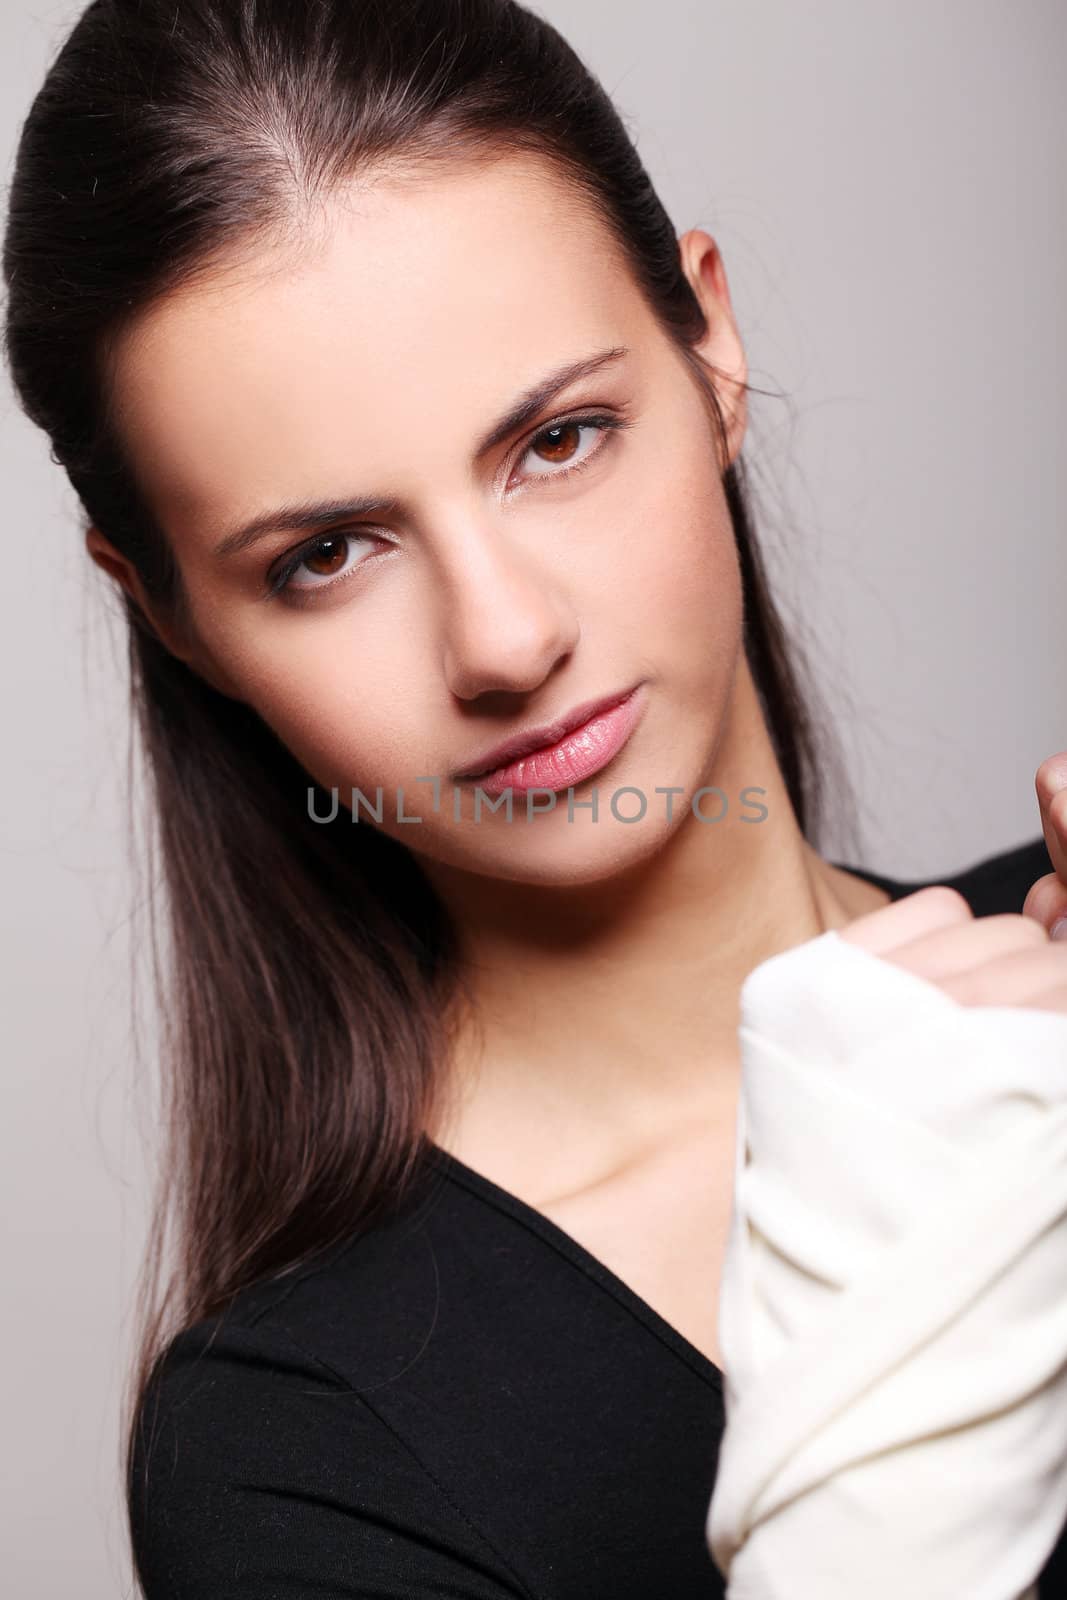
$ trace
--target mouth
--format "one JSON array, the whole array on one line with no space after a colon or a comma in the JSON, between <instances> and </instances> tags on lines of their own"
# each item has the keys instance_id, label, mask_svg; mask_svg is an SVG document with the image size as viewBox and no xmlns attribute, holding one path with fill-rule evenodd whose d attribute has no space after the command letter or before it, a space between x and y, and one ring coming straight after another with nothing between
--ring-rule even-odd
<instances>
[{"instance_id":1,"label":"mouth","mask_svg":"<svg viewBox=\"0 0 1067 1600\"><path fill-rule=\"evenodd\" d=\"M574 785L606 765L628 740L645 707L642 680L633 686L582 703L556 722L529 729L483 753L477 761L453 774L456 781L477 783L488 793L498 793L510 788L521 791L532 788L556 790Z\"/></svg>"}]
</instances>

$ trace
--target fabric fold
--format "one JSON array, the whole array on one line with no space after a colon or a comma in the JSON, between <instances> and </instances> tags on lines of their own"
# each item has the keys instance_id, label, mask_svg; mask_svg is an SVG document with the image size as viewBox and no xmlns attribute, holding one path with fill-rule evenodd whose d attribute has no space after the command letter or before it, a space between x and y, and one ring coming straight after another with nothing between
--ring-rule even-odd
<instances>
[{"instance_id":1,"label":"fabric fold","mask_svg":"<svg viewBox=\"0 0 1067 1600\"><path fill-rule=\"evenodd\" d=\"M741 987L741 1058L733 1213L719 1297L719 1338L725 1382L726 1425L705 1533L733 1600L901 1600L1033 1600L1035 1580L1067 1521L1067 1015L1017 1007L961 1006L935 986L829 932L761 963Z\"/></svg>"}]
</instances>

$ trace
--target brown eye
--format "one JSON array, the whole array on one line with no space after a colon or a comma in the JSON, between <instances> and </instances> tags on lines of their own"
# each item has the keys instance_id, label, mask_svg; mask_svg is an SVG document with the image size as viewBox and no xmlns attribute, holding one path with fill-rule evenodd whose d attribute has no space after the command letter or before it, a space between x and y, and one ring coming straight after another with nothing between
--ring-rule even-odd
<instances>
[{"instance_id":1,"label":"brown eye","mask_svg":"<svg viewBox=\"0 0 1067 1600\"><path fill-rule=\"evenodd\" d=\"M322 535L289 556L272 579L268 579L268 594L305 598L348 579L349 575L365 563L360 557L362 551L380 541L371 533L358 533L352 529Z\"/></svg>"},{"instance_id":2,"label":"brown eye","mask_svg":"<svg viewBox=\"0 0 1067 1600\"><path fill-rule=\"evenodd\" d=\"M344 566L347 556L346 537L341 535L328 536L319 540L310 550L302 556L300 564L319 576L328 577L333 576Z\"/></svg>"},{"instance_id":3,"label":"brown eye","mask_svg":"<svg viewBox=\"0 0 1067 1600\"><path fill-rule=\"evenodd\" d=\"M533 442L531 448L537 447L545 459L554 464L559 464L570 459L579 443L582 430L587 425L576 422L566 422L554 426L540 433ZM547 442L547 451L540 451L542 442Z\"/></svg>"},{"instance_id":4,"label":"brown eye","mask_svg":"<svg viewBox=\"0 0 1067 1600\"><path fill-rule=\"evenodd\" d=\"M546 470L528 466L526 476L534 478L562 478L579 471L599 454L609 431L629 426L622 419L599 415L598 416L564 419L541 430L526 447L523 458L532 463L538 460ZM583 450L582 435L589 435Z\"/></svg>"}]
</instances>

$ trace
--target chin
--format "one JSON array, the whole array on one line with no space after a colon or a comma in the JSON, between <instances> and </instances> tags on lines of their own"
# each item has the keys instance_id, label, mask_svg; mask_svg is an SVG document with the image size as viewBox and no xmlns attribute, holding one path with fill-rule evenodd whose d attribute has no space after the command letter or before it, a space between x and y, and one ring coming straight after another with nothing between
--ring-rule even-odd
<instances>
[{"instance_id":1,"label":"chin","mask_svg":"<svg viewBox=\"0 0 1067 1600\"><path fill-rule=\"evenodd\" d=\"M511 824L501 817L474 824L470 819L449 836L436 838L425 854L453 868L504 881L559 888L606 882L654 857L680 821L678 815L668 824L665 812L654 812L651 802L641 821L621 822L612 814L601 792L598 821L593 822L591 813L578 811L572 821L568 821L565 795L555 811L538 814L527 824L524 807L517 807Z\"/></svg>"}]
</instances>

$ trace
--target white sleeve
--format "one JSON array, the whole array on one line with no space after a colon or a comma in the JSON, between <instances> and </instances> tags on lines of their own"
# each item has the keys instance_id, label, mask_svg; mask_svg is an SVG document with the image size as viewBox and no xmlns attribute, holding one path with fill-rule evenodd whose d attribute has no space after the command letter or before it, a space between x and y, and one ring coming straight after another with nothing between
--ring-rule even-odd
<instances>
[{"instance_id":1,"label":"white sleeve","mask_svg":"<svg viewBox=\"0 0 1067 1600\"><path fill-rule=\"evenodd\" d=\"M705 1536L733 1600L1026 1600L1067 1519L1067 1014L1023 1008L962 1006L930 983L840 938L833 930L762 962L741 988L741 1068L734 1203L718 1305L727 1420Z\"/></svg>"}]
</instances>

